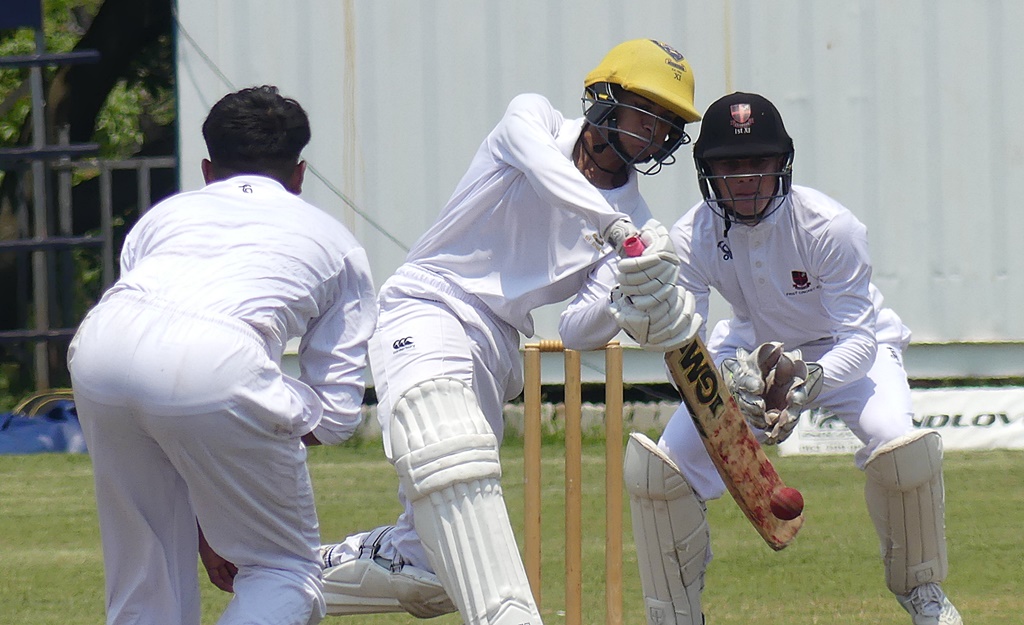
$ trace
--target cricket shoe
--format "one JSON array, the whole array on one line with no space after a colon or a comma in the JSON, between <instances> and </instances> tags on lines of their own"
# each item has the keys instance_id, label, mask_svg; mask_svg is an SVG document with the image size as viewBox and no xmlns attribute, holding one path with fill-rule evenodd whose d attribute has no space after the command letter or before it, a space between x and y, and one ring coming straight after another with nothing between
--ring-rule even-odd
<instances>
[{"instance_id":1,"label":"cricket shoe","mask_svg":"<svg viewBox=\"0 0 1024 625\"><path fill-rule=\"evenodd\" d=\"M358 558L346 556L341 545L324 545L319 549L323 567L323 592L328 615L344 615L395 612L407 612L419 618L431 618L457 611L435 574L413 566L397 555L389 558L380 554L382 543L394 527L386 526L368 533L362 544Z\"/></svg>"},{"instance_id":2,"label":"cricket shoe","mask_svg":"<svg viewBox=\"0 0 1024 625\"><path fill-rule=\"evenodd\" d=\"M896 595L898 602L912 617L912 625L964 625L961 616L937 583L927 583L915 588L907 595Z\"/></svg>"}]
</instances>

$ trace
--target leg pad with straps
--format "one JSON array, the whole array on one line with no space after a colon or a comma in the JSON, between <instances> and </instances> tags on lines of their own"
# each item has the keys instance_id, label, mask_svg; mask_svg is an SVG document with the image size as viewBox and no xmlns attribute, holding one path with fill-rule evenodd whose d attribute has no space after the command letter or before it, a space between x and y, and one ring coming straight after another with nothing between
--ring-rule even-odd
<instances>
[{"instance_id":1,"label":"leg pad with straps","mask_svg":"<svg viewBox=\"0 0 1024 625\"><path fill-rule=\"evenodd\" d=\"M642 434L632 433L626 447L624 463L624 475L630 498L631 513L648 625L701 625L703 621L701 602L705 571L710 552L710 535L704 503L696 496L685 478L670 458L652 441Z\"/></svg>"},{"instance_id":2,"label":"leg pad with straps","mask_svg":"<svg viewBox=\"0 0 1024 625\"><path fill-rule=\"evenodd\" d=\"M887 443L875 451L865 464L866 481L865 493L868 510L880 539L888 587L896 595L906 595L916 587L929 582L943 582L948 572L944 522L944 492L942 470L942 447L940 434L932 431L922 431L901 437Z\"/></svg>"},{"instance_id":3,"label":"leg pad with straps","mask_svg":"<svg viewBox=\"0 0 1024 625\"><path fill-rule=\"evenodd\" d=\"M478 405L475 396L465 383L451 378L440 378L423 382L404 393L394 406L390 431L393 457L403 489L413 508L413 524L432 566L467 625L540 625L541 621L510 524L501 489L497 440Z\"/></svg>"},{"instance_id":4,"label":"leg pad with straps","mask_svg":"<svg viewBox=\"0 0 1024 625\"><path fill-rule=\"evenodd\" d=\"M395 527L384 526L367 533L361 544L358 558L349 557L336 563L332 560L331 551L339 545L321 547L321 555L324 562L323 583L328 615L343 615L406 612L419 618L431 618L457 611L455 607L435 575L405 562L398 556L387 558L380 555L381 546Z\"/></svg>"}]
</instances>

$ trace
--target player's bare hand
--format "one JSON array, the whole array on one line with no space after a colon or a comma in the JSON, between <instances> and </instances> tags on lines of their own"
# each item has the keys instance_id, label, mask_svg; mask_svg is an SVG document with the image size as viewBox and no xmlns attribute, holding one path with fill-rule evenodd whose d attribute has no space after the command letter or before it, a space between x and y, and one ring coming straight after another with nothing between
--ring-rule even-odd
<instances>
[{"instance_id":1,"label":"player's bare hand","mask_svg":"<svg viewBox=\"0 0 1024 625\"><path fill-rule=\"evenodd\" d=\"M199 540L199 556L212 584L219 589L229 593L233 593L233 580L238 570L235 565L215 552L200 531Z\"/></svg>"}]
</instances>

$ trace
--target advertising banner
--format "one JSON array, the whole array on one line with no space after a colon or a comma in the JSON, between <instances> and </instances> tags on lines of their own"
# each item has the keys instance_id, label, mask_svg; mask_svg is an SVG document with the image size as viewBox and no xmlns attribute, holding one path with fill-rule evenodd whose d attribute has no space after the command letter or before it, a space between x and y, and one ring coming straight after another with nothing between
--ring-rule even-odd
<instances>
[{"instance_id":1,"label":"advertising banner","mask_svg":"<svg viewBox=\"0 0 1024 625\"><path fill-rule=\"evenodd\" d=\"M913 390L912 394L915 427L937 430L942 436L945 450L1024 449L1024 388L1016 387ZM803 413L799 425L789 439L779 445L780 455L807 454L836 454L853 453L863 445L836 416L817 410L810 410Z\"/></svg>"}]
</instances>

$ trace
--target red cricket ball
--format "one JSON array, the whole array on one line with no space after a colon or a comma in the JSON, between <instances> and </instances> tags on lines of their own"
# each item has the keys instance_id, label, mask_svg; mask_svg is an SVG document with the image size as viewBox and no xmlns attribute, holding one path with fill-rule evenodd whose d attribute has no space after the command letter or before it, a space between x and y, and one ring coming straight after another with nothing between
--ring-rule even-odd
<instances>
[{"instance_id":1,"label":"red cricket ball","mask_svg":"<svg viewBox=\"0 0 1024 625\"><path fill-rule=\"evenodd\" d=\"M797 489L790 487L784 487L774 492L771 498L770 505L771 512L778 518L782 520L792 520L799 516L802 512L804 505L804 501L802 495Z\"/></svg>"}]
</instances>

